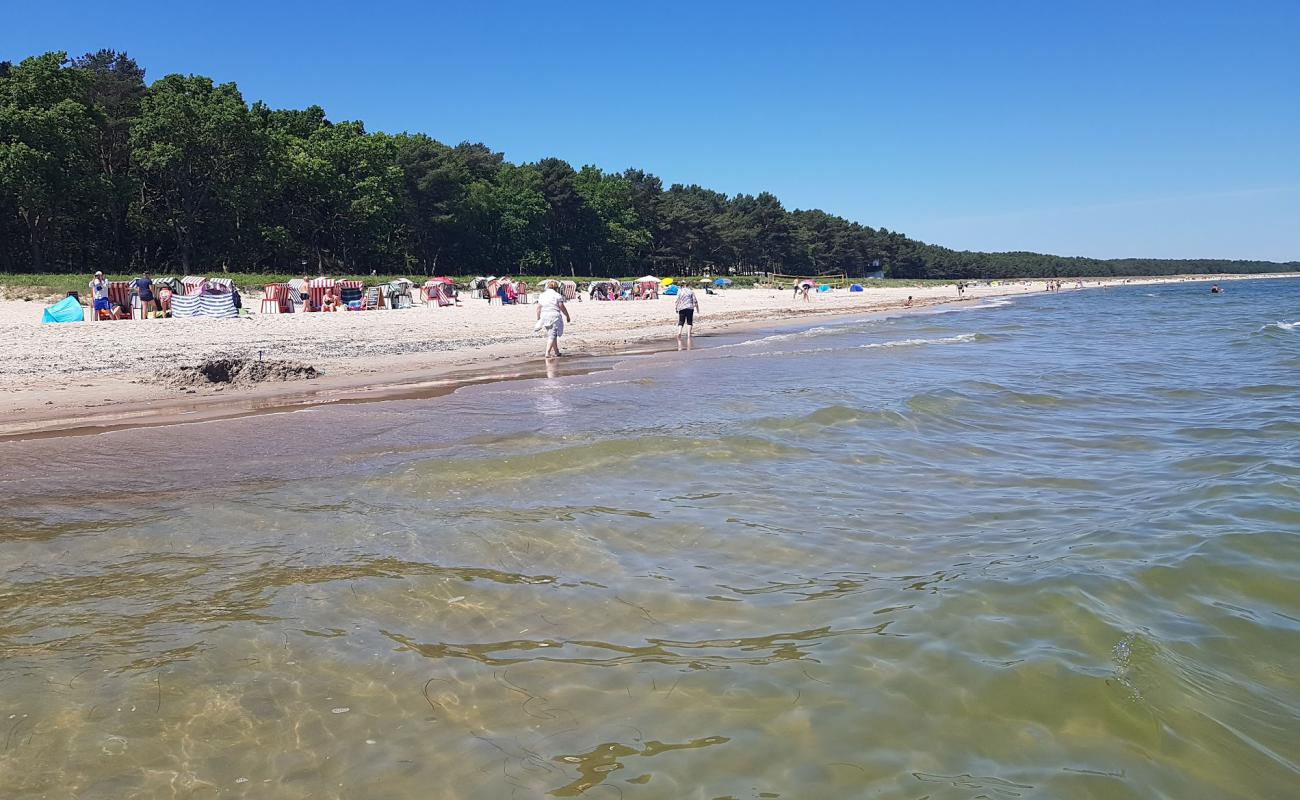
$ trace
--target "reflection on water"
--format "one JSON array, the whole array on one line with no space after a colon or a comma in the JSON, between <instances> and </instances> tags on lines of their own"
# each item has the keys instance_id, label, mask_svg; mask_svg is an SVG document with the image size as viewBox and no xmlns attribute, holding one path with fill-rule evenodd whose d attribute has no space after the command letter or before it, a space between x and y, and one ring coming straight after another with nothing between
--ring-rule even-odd
<instances>
[{"instance_id":1,"label":"reflection on water","mask_svg":"<svg viewBox=\"0 0 1300 800\"><path fill-rule=\"evenodd\" d=\"M699 340L694 351L632 358L614 368L467 388L453 394L103 437L0 444L0 484L9 514L0 525L0 796L18 798L816 797L997 798L1290 797L1300 775L1300 698L1293 667L1300 638L1300 454L1297 450L1299 331L1269 324L1293 319L1300 286L1274 280L1211 299L1189 285L1041 297L997 308ZM303 451L302 430L318 431L331 446Z\"/></svg>"}]
</instances>

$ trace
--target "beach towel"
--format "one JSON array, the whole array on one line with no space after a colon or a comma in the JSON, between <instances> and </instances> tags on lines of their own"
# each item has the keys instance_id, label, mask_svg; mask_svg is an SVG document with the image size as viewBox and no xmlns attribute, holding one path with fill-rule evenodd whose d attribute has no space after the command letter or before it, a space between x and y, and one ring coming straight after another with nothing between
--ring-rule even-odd
<instances>
[{"instance_id":1,"label":"beach towel","mask_svg":"<svg viewBox=\"0 0 1300 800\"><path fill-rule=\"evenodd\" d=\"M77 298L69 296L55 304L45 307L42 316L42 323L62 323L80 321L84 321L84 312Z\"/></svg>"}]
</instances>

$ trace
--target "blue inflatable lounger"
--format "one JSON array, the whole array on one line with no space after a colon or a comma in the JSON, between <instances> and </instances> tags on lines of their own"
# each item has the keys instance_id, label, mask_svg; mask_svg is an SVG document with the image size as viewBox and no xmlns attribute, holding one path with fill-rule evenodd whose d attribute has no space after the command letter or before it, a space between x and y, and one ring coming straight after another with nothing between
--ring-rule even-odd
<instances>
[{"instance_id":1,"label":"blue inflatable lounger","mask_svg":"<svg viewBox=\"0 0 1300 800\"><path fill-rule=\"evenodd\" d=\"M45 308L42 317L42 323L63 323L81 321L85 320L83 310L77 298L70 296L58 302Z\"/></svg>"}]
</instances>

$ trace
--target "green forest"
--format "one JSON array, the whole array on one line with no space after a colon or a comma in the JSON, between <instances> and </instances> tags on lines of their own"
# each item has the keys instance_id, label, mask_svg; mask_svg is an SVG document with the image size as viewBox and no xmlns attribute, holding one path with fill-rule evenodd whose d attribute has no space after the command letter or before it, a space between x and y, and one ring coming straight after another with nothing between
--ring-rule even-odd
<instances>
[{"instance_id":1,"label":"green forest","mask_svg":"<svg viewBox=\"0 0 1300 800\"><path fill-rule=\"evenodd\" d=\"M234 272L624 276L649 272L670 275L784 273L864 276L881 269L891 278L1067 277L1300 270L1300 263L1067 258L1033 253L983 253L951 250L816 210L787 210L771 192L730 196L696 185L668 185L641 169L610 172L553 158L516 165L481 143L444 144L424 134L369 132L361 121L330 121L323 108L273 109L261 102L246 103L237 86L201 76L170 74L148 84L144 69L125 54L107 50L71 59L61 51L0 64L0 273L155 271L173 273Z\"/></svg>"}]
</instances>

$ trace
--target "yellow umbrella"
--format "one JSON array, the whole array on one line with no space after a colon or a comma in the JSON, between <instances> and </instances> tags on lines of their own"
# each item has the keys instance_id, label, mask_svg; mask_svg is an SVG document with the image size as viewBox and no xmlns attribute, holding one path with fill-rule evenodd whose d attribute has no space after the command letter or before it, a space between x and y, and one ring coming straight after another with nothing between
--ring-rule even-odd
<instances>
[{"instance_id":1,"label":"yellow umbrella","mask_svg":"<svg viewBox=\"0 0 1300 800\"><path fill-rule=\"evenodd\" d=\"M674 279L670 277L661 280L660 283L662 286L666 286L670 285L674 283Z\"/></svg>"}]
</instances>

